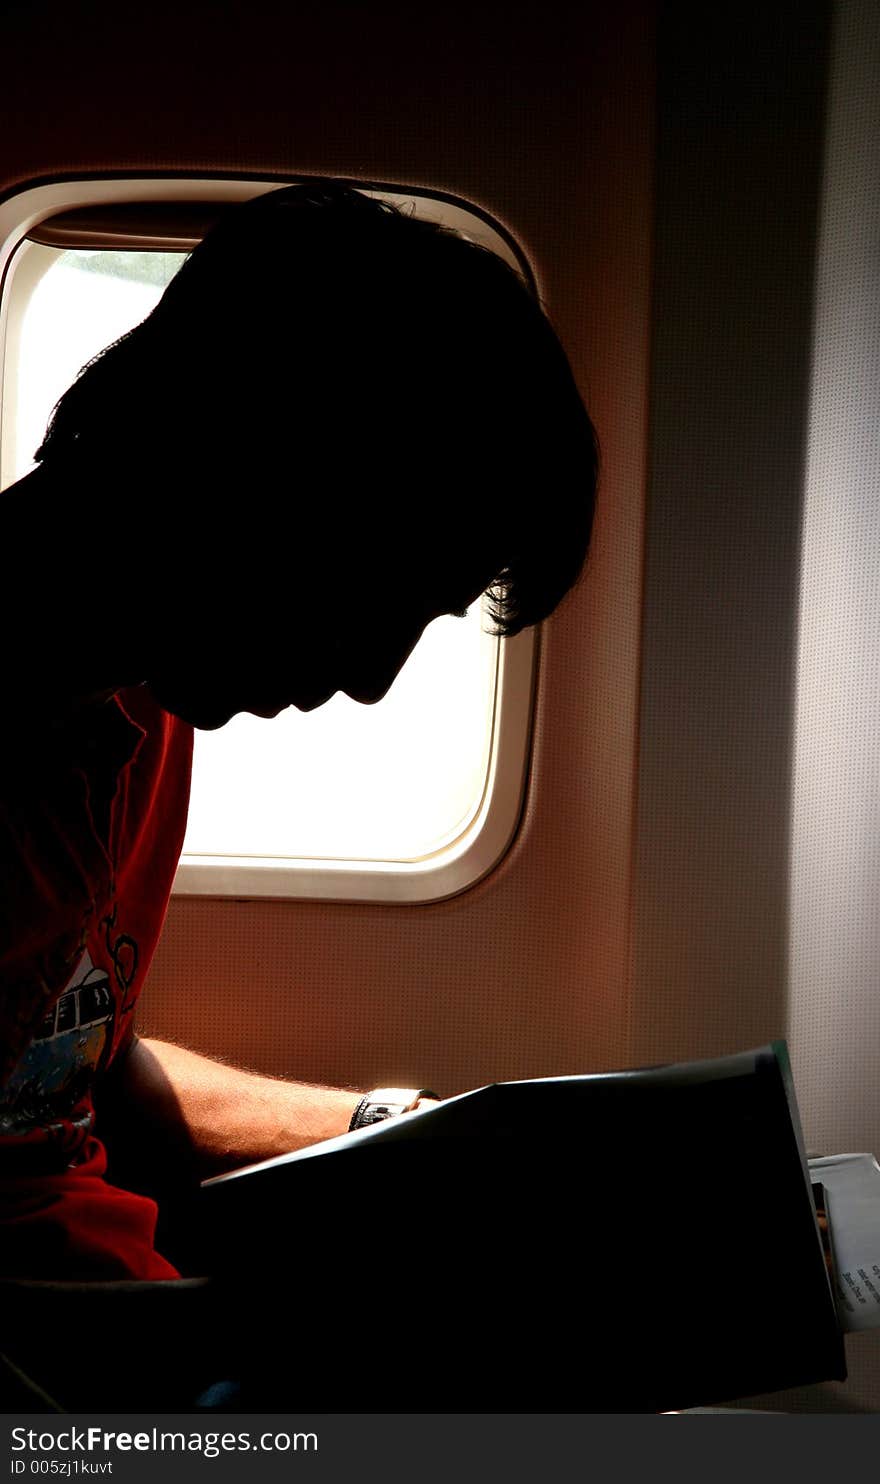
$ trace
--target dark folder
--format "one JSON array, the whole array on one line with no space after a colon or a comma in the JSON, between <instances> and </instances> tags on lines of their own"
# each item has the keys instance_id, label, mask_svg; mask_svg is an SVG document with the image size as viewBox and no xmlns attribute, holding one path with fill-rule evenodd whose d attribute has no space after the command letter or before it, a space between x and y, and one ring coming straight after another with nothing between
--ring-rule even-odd
<instances>
[{"instance_id":1,"label":"dark folder","mask_svg":"<svg viewBox=\"0 0 880 1484\"><path fill-rule=\"evenodd\" d=\"M338 1410L563 1411L675 1411L846 1375L845 1357L811 1189L785 1042L717 1059L617 1073L495 1084L451 1100L427 1113L405 1116L206 1183L201 1196L219 1267L235 1286L243 1276L290 1338L302 1404Z\"/></svg>"}]
</instances>

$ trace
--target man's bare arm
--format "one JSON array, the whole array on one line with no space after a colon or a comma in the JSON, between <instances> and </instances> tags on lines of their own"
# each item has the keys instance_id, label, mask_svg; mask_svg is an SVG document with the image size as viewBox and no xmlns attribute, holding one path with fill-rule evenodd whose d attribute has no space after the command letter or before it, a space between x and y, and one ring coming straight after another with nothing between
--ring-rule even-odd
<instances>
[{"instance_id":1,"label":"man's bare arm","mask_svg":"<svg viewBox=\"0 0 880 1484\"><path fill-rule=\"evenodd\" d=\"M188 1168L197 1179L301 1148L347 1131L362 1093L275 1079L240 1070L163 1041L134 1038L129 1050L119 1055L98 1108L98 1132L125 1156L129 1142L147 1158L152 1149L159 1160L172 1156L179 1169Z\"/></svg>"}]
</instances>

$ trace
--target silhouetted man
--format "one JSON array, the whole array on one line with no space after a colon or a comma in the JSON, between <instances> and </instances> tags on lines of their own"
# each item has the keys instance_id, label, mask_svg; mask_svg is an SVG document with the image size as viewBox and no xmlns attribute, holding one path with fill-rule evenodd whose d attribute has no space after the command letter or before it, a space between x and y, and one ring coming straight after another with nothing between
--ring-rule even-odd
<instances>
[{"instance_id":1,"label":"silhouetted man","mask_svg":"<svg viewBox=\"0 0 880 1484\"><path fill-rule=\"evenodd\" d=\"M155 1203L107 1183L105 1151L94 1110L95 1089L106 1082L115 1140L131 1135L177 1151L196 1179L348 1130L364 1094L260 1078L133 1033L133 1011L163 921L185 828L193 727L216 728L240 710L271 717L290 704L308 712L340 690L368 705L381 699L432 618L465 610L487 590L496 631L511 635L549 615L579 576L589 546L596 473L595 436L556 336L537 302L515 273L488 250L344 187L317 182L269 193L229 211L190 256L149 318L88 365L55 409L34 470L0 498L5 573L1 598L6 654L3 793L0 814L0 1226L4 1277L41 1279L174 1278L177 1270L154 1249ZM90 1005L92 1035L65 1038L56 1007L68 995Z\"/></svg>"}]
</instances>

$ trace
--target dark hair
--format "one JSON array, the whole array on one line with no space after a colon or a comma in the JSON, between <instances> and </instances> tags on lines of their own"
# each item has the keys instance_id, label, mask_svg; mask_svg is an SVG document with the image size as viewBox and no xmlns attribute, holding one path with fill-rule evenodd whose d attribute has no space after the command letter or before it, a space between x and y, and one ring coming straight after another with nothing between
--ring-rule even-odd
<instances>
[{"instance_id":1,"label":"dark hair","mask_svg":"<svg viewBox=\"0 0 880 1484\"><path fill-rule=\"evenodd\" d=\"M184 263L149 318L88 363L53 411L37 461L73 461L86 476L118 458L126 468L174 469L177 486L195 469L191 489L206 486L206 467L223 480L235 469L277 472L311 461L312 469L349 475L354 517L359 483L371 458L381 471L402 467L405 477L381 482L388 505L412 524L413 501L421 501L423 521L440 523L451 482L474 482L466 503L475 523L474 541L494 568L489 607L499 633L512 634L548 616L575 582L585 562L593 520L598 463L596 436L556 334L537 300L517 273L491 251L456 233L336 182L315 181L266 193L226 212ZM256 450L225 445L227 427L250 418L260 435ZM452 452L452 468L440 476L438 464Z\"/></svg>"}]
</instances>

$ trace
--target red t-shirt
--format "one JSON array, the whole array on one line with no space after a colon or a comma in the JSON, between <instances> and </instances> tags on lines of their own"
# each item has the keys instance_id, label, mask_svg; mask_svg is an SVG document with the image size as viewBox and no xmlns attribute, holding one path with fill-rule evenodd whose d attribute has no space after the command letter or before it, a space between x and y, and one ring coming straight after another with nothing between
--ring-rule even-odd
<instances>
[{"instance_id":1,"label":"red t-shirt","mask_svg":"<svg viewBox=\"0 0 880 1484\"><path fill-rule=\"evenodd\" d=\"M178 1274L154 1249L156 1203L107 1184L105 1151L94 1131L93 1085L131 1031L131 1017L163 923L185 830L192 755L192 728L160 709L143 688L135 688L28 743L3 743L0 752L0 962L0 1276L43 1278L163 1278Z\"/></svg>"}]
</instances>

